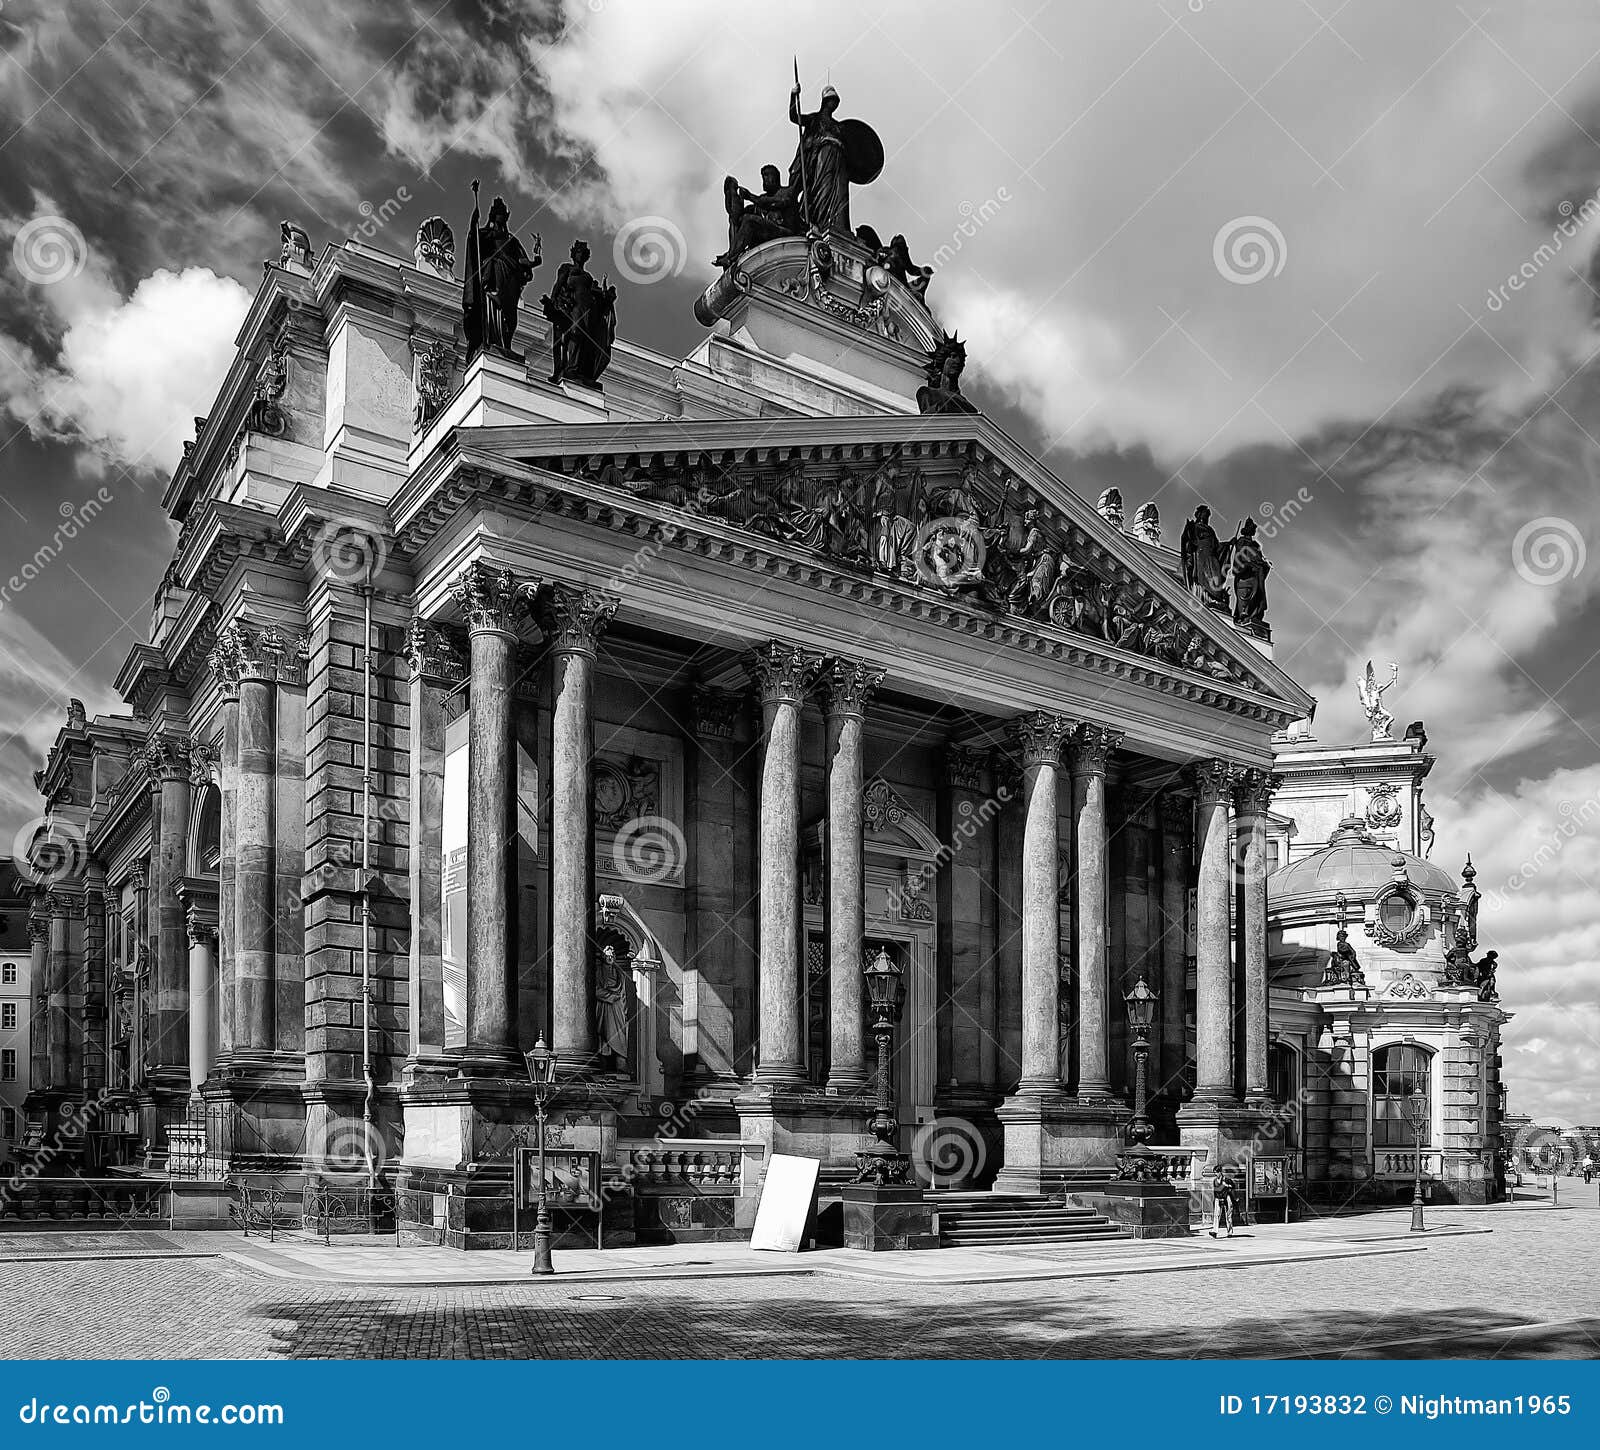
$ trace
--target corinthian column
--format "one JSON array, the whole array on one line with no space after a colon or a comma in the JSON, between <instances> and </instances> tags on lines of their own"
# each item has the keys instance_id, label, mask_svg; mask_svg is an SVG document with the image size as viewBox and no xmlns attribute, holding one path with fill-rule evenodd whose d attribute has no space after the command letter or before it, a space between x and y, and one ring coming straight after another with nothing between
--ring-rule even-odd
<instances>
[{"instance_id":1,"label":"corinthian column","mask_svg":"<svg viewBox=\"0 0 1600 1450\"><path fill-rule=\"evenodd\" d=\"M1161 796L1162 859L1161 870L1161 1000L1160 1005L1161 1067L1160 1092L1176 1094L1186 1081L1187 1057L1186 1010L1186 917L1194 807L1193 797L1169 791Z\"/></svg>"},{"instance_id":2,"label":"corinthian column","mask_svg":"<svg viewBox=\"0 0 1600 1450\"><path fill-rule=\"evenodd\" d=\"M616 599L593 591L557 585L541 597L540 622L549 642L553 672L552 837L551 902L552 942L552 1045L560 1060L572 1068L589 1067L597 1045L590 966L590 933L594 902L590 846L592 747L591 701L598 640L618 607Z\"/></svg>"},{"instance_id":3,"label":"corinthian column","mask_svg":"<svg viewBox=\"0 0 1600 1450\"><path fill-rule=\"evenodd\" d=\"M1061 747L1072 725L1063 716L1039 712L1017 719L1014 727L1021 754L1023 779L1022 900L1022 1015L1020 1095L1044 1096L1060 1093L1059 1014L1059 908L1058 783Z\"/></svg>"},{"instance_id":4,"label":"corinthian column","mask_svg":"<svg viewBox=\"0 0 1600 1450\"><path fill-rule=\"evenodd\" d=\"M830 1034L828 1090L837 1093L853 1093L866 1082L865 1020L862 969L865 926L862 795L864 783L863 743L865 706L886 672L847 659L830 659L822 675L827 739L828 785L827 849Z\"/></svg>"},{"instance_id":5,"label":"corinthian column","mask_svg":"<svg viewBox=\"0 0 1600 1450\"><path fill-rule=\"evenodd\" d=\"M470 1067L488 1070L516 1061L516 1048L508 944L507 862L509 844L511 707L516 636L514 626L520 595L512 571L478 561L466 567L450 587L466 619L469 637L471 734L468 768L467 965L464 1057Z\"/></svg>"},{"instance_id":6,"label":"corinthian column","mask_svg":"<svg viewBox=\"0 0 1600 1450\"><path fill-rule=\"evenodd\" d=\"M1198 794L1197 840L1200 857L1197 896L1197 1046L1196 1099L1215 1101L1234 1099L1231 1035L1230 898L1231 863L1228 815L1230 800L1239 775L1238 766L1223 760L1208 760L1195 765Z\"/></svg>"},{"instance_id":7,"label":"corinthian column","mask_svg":"<svg viewBox=\"0 0 1600 1450\"><path fill-rule=\"evenodd\" d=\"M206 661L219 689L222 724L219 767L220 801L218 912L216 943L216 971L218 1054L223 1056L233 1053L238 1036L235 1011L237 818L239 787L239 657L231 639L221 634Z\"/></svg>"},{"instance_id":8,"label":"corinthian column","mask_svg":"<svg viewBox=\"0 0 1600 1450\"><path fill-rule=\"evenodd\" d=\"M271 1052L275 1047L275 855L274 788L277 763L275 654L261 648L258 634L247 626L235 625L219 637L220 665L233 668L238 696L234 780L232 955L232 1035L234 1050L247 1055Z\"/></svg>"},{"instance_id":9,"label":"corinthian column","mask_svg":"<svg viewBox=\"0 0 1600 1450\"><path fill-rule=\"evenodd\" d=\"M185 871L191 787L188 740L174 735L152 734L146 745L146 758L159 819L158 852L151 871L157 948L153 978L154 1000L150 1018L152 1038L148 1063L152 1069L187 1069L186 1015L188 1011L187 938L184 908L177 892Z\"/></svg>"},{"instance_id":10,"label":"corinthian column","mask_svg":"<svg viewBox=\"0 0 1600 1450\"><path fill-rule=\"evenodd\" d=\"M1123 741L1122 733L1086 722L1073 730L1070 754L1074 799L1079 1005L1079 1068L1076 1095L1080 1101L1111 1096L1109 1073L1109 974L1107 954L1107 896L1105 779L1109 754Z\"/></svg>"},{"instance_id":11,"label":"corinthian column","mask_svg":"<svg viewBox=\"0 0 1600 1450\"><path fill-rule=\"evenodd\" d=\"M191 1091L198 1094L215 1066L217 1041L216 965L217 930L191 909L186 920L189 944L189 1070Z\"/></svg>"},{"instance_id":12,"label":"corinthian column","mask_svg":"<svg viewBox=\"0 0 1600 1450\"><path fill-rule=\"evenodd\" d=\"M805 696L823 663L820 657L774 640L752 654L747 664L762 701L763 745L760 781L759 891L759 1060L754 1079L769 1086L799 1084L804 1077L801 1031L802 986L800 940L799 797L800 717Z\"/></svg>"},{"instance_id":13,"label":"corinthian column","mask_svg":"<svg viewBox=\"0 0 1600 1450\"><path fill-rule=\"evenodd\" d=\"M1236 794L1236 856L1241 868L1243 903L1244 1009L1245 1026L1244 1083L1246 1099L1265 1100L1268 1094L1268 1002L1266 812L1281 778L1261 769L1244 770Z\"/></svg>"}]
</instances>

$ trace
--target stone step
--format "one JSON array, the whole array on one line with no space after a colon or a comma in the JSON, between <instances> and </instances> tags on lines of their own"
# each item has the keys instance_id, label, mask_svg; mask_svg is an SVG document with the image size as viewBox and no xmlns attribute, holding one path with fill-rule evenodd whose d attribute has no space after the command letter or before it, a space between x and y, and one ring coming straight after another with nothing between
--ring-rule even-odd
<instances>
[{"instance_id":1,"label":"stone step","mask_svg":"<svg viewBox=\"0 0 1600 1450\"><path fill-rule=\"evenodd\" d=\"M1060 1226L972 1228L941 1231L940 1243L950 1246L981 1246L995 1244L1069 1243L1100 1242L1108 1240L1121 1241L1128 1237L1117 1225L1108 1222L1089 1226Z\"/></svg>"}]
</instances>

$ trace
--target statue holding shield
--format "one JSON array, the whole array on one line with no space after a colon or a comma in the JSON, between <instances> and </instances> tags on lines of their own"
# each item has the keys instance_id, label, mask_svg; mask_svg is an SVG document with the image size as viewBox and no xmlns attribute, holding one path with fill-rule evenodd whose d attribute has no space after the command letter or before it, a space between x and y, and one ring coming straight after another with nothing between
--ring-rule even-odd
<instances>
[{"instance_id":1,"label":"statue holding shield","mask_svg":"<svg viewBox=\"0 0 1600 1450\"><path fill-rule=\"evenodd\" d=\"M790 97L789 120L798 127L799 139L789 178L790 188L801 197L803 215L809 229L822 234L853 235L850 223L849 185L866 185L881 172L884 156L881 142L871 127L856 119L838 120L839 93L831 86L824 86L818 111L806 113L801 108L801 89L797 75Z\"/></svg>"}]
</instances>

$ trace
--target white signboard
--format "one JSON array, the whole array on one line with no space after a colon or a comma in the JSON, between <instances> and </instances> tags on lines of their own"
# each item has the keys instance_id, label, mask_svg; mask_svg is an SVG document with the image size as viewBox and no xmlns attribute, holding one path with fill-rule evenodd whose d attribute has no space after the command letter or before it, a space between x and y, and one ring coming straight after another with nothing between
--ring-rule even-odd
<instances>
[{"instance_id":1,"label":"white signboard","mask_svg":"<svg viewBox=\"0 0 1600 1450\"><path fill-rule=\"evenodd\" d=\"M751 1240L751 1248L798 1253L804 1246L806 1229L811 1217L820 1173L820 1160L777 1154L769 1158L758 1204Z\"/></svg>"}]
</instances>

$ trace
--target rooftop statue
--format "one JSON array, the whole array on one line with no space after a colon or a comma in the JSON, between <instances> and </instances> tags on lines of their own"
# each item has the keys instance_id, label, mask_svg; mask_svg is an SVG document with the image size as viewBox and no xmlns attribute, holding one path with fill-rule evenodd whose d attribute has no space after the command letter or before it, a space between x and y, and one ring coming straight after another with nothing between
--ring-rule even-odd
<instances>
[{"instance_id":1,"label":"rooftop statue","mask_svg":"<svg viewBox=\"0 0 1600 1450\"><path fill-rule=\"evenodd\" d=\"M611 360L616 325L615 310L616 289L608 281L598 283L586 268L591 253L587 242L580 239L572 244L570 261L561 264L551 293L540 301L554 330L552 383L568 381L595 387Z\"/></svg>"},{"instance_id":2,"label":"rooftop statue","mask_svg":"<svg viewBox=\"0 0 1600 1450\"><path fill-rule=\"evenodd\" d=\"M1254 518L1245 518L1237 535L1228 543L1230 576L1234 600L1233 617L1235 623L1257 632L1264 630L1266 603L1266 579L1271 568L1256 538L1257 528Z\"/></svg>"},{"instance_id":3,"label":"rooftop statue","mask_svg":"<svg viewBox=\"0 0 1600 1450\"><path fill-rule=\"evenodd\" d=\"M959 338L952 334L947 336L928 357L926 382L917 392L918 409L923 413L975 413L979 410L961 393L960 380L966 361L966 348Z\"/></svg>"},{"instance_id":4,"label":"rooftop statue","mask_svg":"<svg viewBox=\"0 0 1600 1450\"><path fill-rule=\"evenodd\" d=\"M1364 974L1355 951L1349 943L1347 931L1341 927L1337 934L1335 950L1330 954L1321 982L1322 986L1337 986L1362 987L1366 985Z\"/></svg>"},{"instance_id":5,"label":"rooftop statue","mask_svg":"<svg viewBox=\"0 0 1600 1450\"><path fill-rule=\"evenodd\" d=\"M725 268L733 266L742 254L755 246L782 236L800 234L804 229L795 188L781 185L781 174L778 167L769 163L761 168L763 191L758 195L747 190L731 175L724 180L724 199L729 221L728 249L714 261L714 265Z\"/></svg>"},{"instance_id":6,"label":"rooftop statue","mask_svg":"<svg viewBox=\"0 0 1600 1450\"><path fill-rule=\"evenodd\" d=\"M1158 507L1152 502L1147 502L1140 505L1135 513L1133 521L1133 533L1143 542L1153 545L1161 545L1161 528Z\"/></svg>"},{"instance_id":7,"label":"rooftop statue","mask_svg":"<svg viewBox=\"0 0 1600 1450\"><path fill-rule=\"evenodd\" d=\"M1120 530L1124 527L1125 520L1124 503L1120 489L1112 487L1103 491L1097 503L1097 510L1101 516L1114 527Z\"/></svg>"},{"instance_id":8,"label":"rooftop statue","mask_svg":"<svg viewBox=\"0 0 1600 1450\"><path fill-rule=\"evenodd\" d=\"M808 229L818 233L834 232L847 236L852 235L849 213L849 185L867 185L880 173L884 159L882 144L872 128L859 120L837 120L839 97L833 86L824 86L818 110L807 113L801 109L801 88L796 65L796 79L790 95L789 120L798 127L799 139L789 176L789 188L802 198L802 214Z\"/></svg>"},{"instance_id":9,"label":"rooftop statue","mask_svg":"<svg viewBox=\"0 0 1600 1450\"><path fill-rule=\"evenodd\" d=\"M911 259L907 241L903 234L895 234L886 246L873 227L863 224L856 228L856 239L864 244L872 255L871 266L880 268L925 303L926 292L933 273L931 266L920 266ZM867 287L869 279L864 277L863 288Z\"/></svg>"},{"instance_id":10,"label":"rooftop statue","mask_svg":"<svg viewBox=\"0 0 1600 1450\"><path fill-rule=\"evenodd\" d=\"M1391 675L1388 681L1379 685L1372 663L1369 659L1366 666L1364 677L1357 680L1358 697L1371 727L1371 742L1380 742L1392 739L1393 714L1383 709L1382 696L1398 680L1398 664L1390 662Z\"/></svg>"},{"instance_id":11,"label":"rooftop statue","mask_svg":"<svg viewBox=\"0 0 1600 1450\"><path fill-rule=\"evenodd\" d=\"M463 294L463 323L469 359L487 347L515 361L521 357L513 348L521 295L542 260L539 235L535 232L531 257L508 227L509 213L503 198L495 197L485 224L480 225L478 202L479 182L472 181L474 204L468 233Z\"/></svg>"},{"instance_id":12,"label":"rooftop statue","mask_svg":"<svg viewBox=\"0 0 1600 1450\"><path fill-rule=\"evenodd\" d=\"M442 278L453 279L455 262L455 241L452 229L442 217L432 216L423 221L417 231L414 248L414 259L418 268L430 270Z\"/></svg>"},{"instance_id":13,"label":"rooftop statue","mask_svg":"<svg viewBox=\"0 0 1600 1450\"><path fill-rule=\"evenodd\" d=\"M1180 551L1184 583L1204 602L1221 607L1227 606L1227 546L1221 542L1210 522L1210 508L1200 504L1189 522L1185 524L1180 543Z\"/></svg>"}]
</instances>

